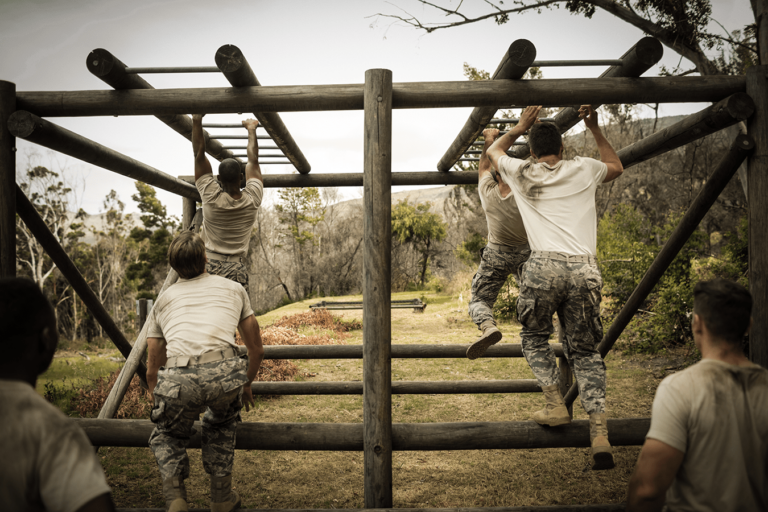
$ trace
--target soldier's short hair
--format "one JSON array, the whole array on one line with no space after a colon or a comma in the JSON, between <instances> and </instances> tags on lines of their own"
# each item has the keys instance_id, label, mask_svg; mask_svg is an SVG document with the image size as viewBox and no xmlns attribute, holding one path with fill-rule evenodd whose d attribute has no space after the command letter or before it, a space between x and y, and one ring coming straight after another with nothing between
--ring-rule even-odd
<instances>
[{"instance_id":1,"label":"soldier's short hair","mask_svg":"<svg viewBox=\"0 0 768 512\"><path fill-rule=\"evenodd\" d=\"M5 278L0 280L0 334L0 349L4 353L5 362L17 358L30 348L30 343L25 343L28 339L38 335L42 328L56 326L55 314L51 304L34 282L26 278Z\"/></svg>"},{"instance_id":2,"label":"soldier's short hair","mask_svg":"<svg viewBox=\"0 0 768 512\"><path fill-rule=\"evenodd\" d=\"M701 281L694 286L694 313L698 315L713 335L734 345L740 346L749 327L751 318L752 298L748 290L738 283L724 279L719 278L708 281Z\"/></svg>"},{"instance_id":3,"label":"soldier's short hair","mask_svg":"<svg viewBox=\"0 0 768 512\"><path fill-rule=\"evenodd\" d=\"M205 264L206 260L205 251L205 245L201 237L195 233L190 231L184 231L173 240L170 245L168 251L168 257L170 265L182 278L189 279L199 276L205 271Z\"/></svg>"},{"instance_id":4,"label":"soldier's short hair","mask_svg":"<svg viewBox=\"0 0 768 512\"><path fill-rule=\"evenodd\" d=\"M534 124L529 130L528 142L531 150L537 158L550 155L559 155L562 145L562 138L560 132L555 124L551 122L540 122Z\"/></svg>"},{"instance_id":5,"label":"soldier's short hair","mask_svg":"<svg viewBox=\"0 0 768 512\"><path fill-rule=\"evenodd\" d=\"M223 183L240 185L241 179L241 166L240 162L232 158L227 158L219 164L218 172L219 180Z\"/></svg>"}]
</instances>

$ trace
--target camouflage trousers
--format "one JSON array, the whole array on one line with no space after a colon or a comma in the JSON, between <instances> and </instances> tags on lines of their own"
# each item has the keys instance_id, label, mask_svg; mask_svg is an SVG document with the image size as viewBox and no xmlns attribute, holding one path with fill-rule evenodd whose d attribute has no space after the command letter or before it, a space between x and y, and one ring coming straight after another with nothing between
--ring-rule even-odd
<instances>
[{"instance_id":1,"label":"camouflage trousers","mask_svg":"<svg viewBox=\"0 0 768 512\"><path fill-rule=\"evenodd\" d=\"M234 261L230 262L208 259L206 266L206 270L209 274L216 275L229 279L240 284L248 291L249 277L245 265L241 262Z\"/></svg>"},{"instance_id":2,"label":"camouflage trousers","mask_svg":"<svg viewBox=\"0 0 768 512\"><path fill-rule=\"evenodd\" d=\"M596 264L578 263L532 257L524 266L517 305L518 318L523 327L521 332L523 353L534 374L542 386L558 384L559 376L555 354L548 341L554 330L552 320L553 315L556 311L564 328L563 350L576 378L583 407L587 413L603 413L605 409L606 372L604 363L597 348L603 334L600 311L602 279Z\"/></svg>"},{"instance_id":3,"label":"camouflage trousers","mask_svg":"<svg viewBox=\"0 0 768 512\"><path fill-rule=\"evenodd\" d=\"M468 306L471 319L479 327L487 320L493 321L493 308L500 290L510 274L514 274L516 281L520 284L520 274L523 263L528 260L530 253L529 244L522 244L511 248L514 252L503 252L490 247L485 247L481 252L481 261L477 271L472 281L471 298Z\"/></svg>"},{"instance_id":4,"label":"camouflage trousers","mask_svg":"<svg viewBox=\"0 0 768 512\"><path fill-rule=\"evenodd\" d=\"M158 375L158 383L154 390L154 405L150 418L156 426L148 442L155 456L163 479L179 476L183 479L188 478L190 472L188 455L186 449L194 432L193 424L204 410L202 421L202 458L204 469L211 476L226 476L232 473L237 424L242 420L240 416L242 387L247 381L247 359L231 358L190 367L161 369Z\"/></svg>"}]
</instances>

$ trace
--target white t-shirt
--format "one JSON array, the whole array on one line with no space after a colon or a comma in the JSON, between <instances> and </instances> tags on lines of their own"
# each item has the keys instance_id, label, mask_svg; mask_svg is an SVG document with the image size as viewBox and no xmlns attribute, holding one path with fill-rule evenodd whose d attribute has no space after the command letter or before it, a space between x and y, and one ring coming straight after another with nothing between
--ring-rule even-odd
<instances>
[{"instance_id":1,"label":"white t-shirt","mask_svg":"<svg viewBox=\"0 0 768 512\"><path fill-rule=\"evenodd\" d=\"M0 466L0 508L4 511L20 511L43 510L50 512L72 512L99 496L110 492L102 467L85 433L59 410L44 399L28 383L15 380L0 380L0 452L4 461Z\"/></svg>"},{"instance_id":2,"label":"white t-shirt","mask_svg":"<svg viewBox=\"0 0 768 512\"><path fill-rule=\"evenodd\" d=\"M478 187L479 196L486 215L488 230L488 242L508 246L520 245L528 241L525 228L513 192L509 193L506 197L502 197L499 191L499 186L489 172L480 179Z\"/></svg>"},{"instance_id":3,"label":"white t-shirt","mask_svg":"<svg viewBox=\"0 0 768 512\"><path fill-rule=\"evenodd\" d=\"M257 179L248 179L240 199L234 199L223 190L212 173L207 173L194 182L202 198L203 210L203 222L200 234L205 243L206 249L224 255L246 256L249 242L258 209L261 203L263 194L263 183Z\"/></svg>"},{"instance_id":4,"label":"white t-shirt","mask_svg":"<svg viewBox=\"0 0 768 512\"><path fill-rule=\"evenodd\" d=\"M198 356L211 351L225 349L235 345L234 335L239 322L253 314L248 296L243 286L228 279L206 273L191 279L180 279L166 290L157 300L148 319L149 323L147 337L164 338L166 342L166 356L173 357L182 355Z\"/></svg>"},{"instance_id":5,"label":"white t-shirt","mask_svg":"<svg viewBox=\"0 0 768 512\"><path fill-rule=\"evenodd\" d=\"M672 485L667 493L666 502L670 511L739 511L768 510L768 370L756 365L736 366L712 359L705 359L685 370L666 377L659 386L653 404L651 426L646 437L660 441L684 453L685 457Z\"/></svg>"},{"instance_id":6,"label":"white t-shirt","mask_svg":"<svg viewBox=\"0 0 768 512\"><path fill-rule=\"evenodd\" d=\"M498 162L500 176L512 189L526 229L531 250L548 251L576 255L596 255L596 232L597 224L595 202L596 187L604 180L607 173L607 165L592 158L576 157L571 160L562 160L553 166L542 163L532 163L502 155Z\"/></svg>"}]
</instances>

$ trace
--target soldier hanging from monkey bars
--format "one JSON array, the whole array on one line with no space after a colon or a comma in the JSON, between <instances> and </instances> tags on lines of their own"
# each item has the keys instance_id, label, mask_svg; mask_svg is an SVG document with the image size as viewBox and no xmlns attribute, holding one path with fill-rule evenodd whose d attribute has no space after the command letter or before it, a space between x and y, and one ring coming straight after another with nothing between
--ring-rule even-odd
<instances>
[{"instance_id":1,"label":"soldier hanging from monkey bars","mask_svg":"<svg viewBox=\"0 0 768 512\"><path fill-rule=\"evenodd\" d=\"M518 318L523 327L521 332L523 352L542 388L546 401L545 409L535 412L532 418L539 424L553 426L568 424L571 420L558 386L559 373L549 339L553 331L552 315L557 312L564 330L563 351L576 377L583 407L589 415L593 469L610 469L614 467L612 449L608 441L605 407L606 372L604 362L597 348L603 334L600 312L602 280L596 261L596 219L595 196L597 186L619 177L623 171L621 161L599 128L597 114L588 104L579 108L579 115L595 139L601 161L580 157L564 161L562 137L555 123L536 122L541 106L528 106L516 127L497 139L487 150L487 155L503 180L512 190L525 225L532 252L522 270L517 308ZM529 130L528 143L536 163L508 157L506 152L518 137Z\"/></svg>"},{"instance_id":2,"label":"soldier hanging from monkey bars","mask_svg":"<svg viewBox=\"0 0 768 512\"><path fill-rule=\"evenodd\" d=\"M258 161L258 148L256 134L257 120L253 119L243 120L242 124L248 130L247 161L245 170L246 186L241 191L241 165L238 160L231 158L223 160L219 166L218 184L213 175L211 166L205 153L205 140L202 125L203 114L193 115L192 143L195 160L195 184L202 198L203 210L203 220L201 236L205 243L207 261L206 266L207 272L230 279L248 287L248 276L245 264L250 237L263 194L263 180Z\"/></svg>"}]
</instances>

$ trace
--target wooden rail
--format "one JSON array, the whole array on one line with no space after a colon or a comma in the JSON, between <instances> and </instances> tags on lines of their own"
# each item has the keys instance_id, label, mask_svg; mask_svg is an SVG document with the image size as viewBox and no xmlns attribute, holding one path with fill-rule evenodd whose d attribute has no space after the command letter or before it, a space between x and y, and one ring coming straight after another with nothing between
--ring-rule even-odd
<instances>
[{"instance_id":1,"label":"wooden rail","mask_svg":"<svg viewBox=\"0 0 768 512\"><path fill-rule=\"evenodd\" d=\"M323 346L313 345L269 345L264 347L265 351L264 359L363 359L363 345L327 345ZM468 345L457 344L445 345L434 344L424 345L411 345L391 344L391 358L398 359L427 358L465 358ZM518 358L523 357L522 346L518 344L500 343L488 348L483 357L500 358ZM564 355L562 345L558 343L551 343L555 355L559 357ZM389 313L388 309L384 310Z\"/></svg>"},{"instance_id":2,"label":"wooden rail","mask_svg":"<svg viewBox=\"0 0 768 512\"><path fill-rule=\"evenodd\" d=\"M391 383L393 395L418 394L428 395L445 394L478 394L501 393L536 393L542 391L536 379L517 379L513 380L466 381L438 381L434 382L414 381L395 381ZM254 395L363 395L363 384L360 380L351 382L252 382L252 390Z\"/></svg>"}]
</instances>

